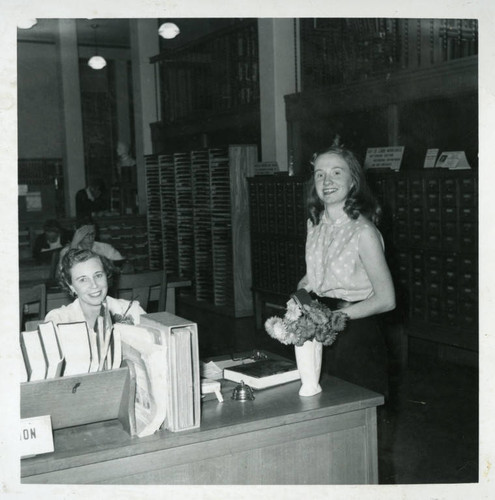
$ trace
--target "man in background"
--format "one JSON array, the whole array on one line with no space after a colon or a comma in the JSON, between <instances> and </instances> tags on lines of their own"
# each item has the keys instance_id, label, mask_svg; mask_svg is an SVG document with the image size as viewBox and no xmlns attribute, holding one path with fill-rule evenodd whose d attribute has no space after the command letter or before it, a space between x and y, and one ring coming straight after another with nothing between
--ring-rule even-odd
<instances>
[{"instance_id":1,"label":"man in background","mask_svg":"<svg viewBox=\"0 0 495 500\"><path fill-rule=\"evenodd\" d=\"M103 205L102 188L102 183L95 180L91 180L86 188L79 190L76 194L76 217L78 221L88 220L92 220L94 214L104 209Z\"/></svg>"}]
</instances>

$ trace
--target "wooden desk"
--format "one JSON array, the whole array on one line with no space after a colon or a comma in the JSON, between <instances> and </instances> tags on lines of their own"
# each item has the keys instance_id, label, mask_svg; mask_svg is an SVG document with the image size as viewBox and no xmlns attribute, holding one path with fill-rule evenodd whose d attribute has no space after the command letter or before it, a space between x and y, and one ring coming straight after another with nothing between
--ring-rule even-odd
<instances>
[{"instance_id":1,"label":"wooden desk","mask_svg":"<svg viewBox=\"0 0 495 500\"><path fill-rule=\"evenodd\" d=\"M175 314L176 308L176 291L178 288L191 286L191 282L190 280L175 276L171 276L168 278L167 289L166 311ZM54 291L47 290L47 311L49 311L62 306L63 305L67 305L72 302L72 299L64 292L60 290ZM158 301L159 291L158 287L151 290L150 301ZM24 281L20 283L20 287L29 287L36 283L28 281Z\"/></svg>"},{"instance_id":2,"label":"wooden desk","mask_svg":"<svg viewBox=\"0 0 495 500\"><path fill-rule=\"evenodd\" d=\"M255 392L255 401L242 402L231 400L232 383L222 381L223 404L214 399L202 402L201 428L177 433L162 431L148 437L131 439L117 420L58 430L54 434L55 452L21 460L21 483L95 484L370 484L378 481L376 406L383 404L383 396L332 377L322 379L323 392L314 397L302 398L298 396L299 381Z\"/></svg>"}]
</instances>

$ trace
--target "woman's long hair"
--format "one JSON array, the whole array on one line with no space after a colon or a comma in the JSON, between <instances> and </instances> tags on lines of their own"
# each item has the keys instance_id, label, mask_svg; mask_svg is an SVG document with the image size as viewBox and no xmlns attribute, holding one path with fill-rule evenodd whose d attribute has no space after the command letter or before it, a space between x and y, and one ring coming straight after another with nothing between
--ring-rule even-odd
<instances>
[{"instance_id":1,"label":"woman's long hair","mask_svg":"<svg viewBox=\"0 0 495 500\"><path fill-rule=\"evenodd\" d=\"M351 151L340 146L331 146L325 150L314 154L311 163L314 169L316 160L323 154L335 154L342 158L347 164L350 170L352 181L352 186L345 201L344 207L344 211L351 219L357 219L360 214L372 221L376 226L379 222L381 214L381 208L371 191L366 180L363 169L355 156ZM309 213L309 217L315 226L320 222L325 206L317 194L313 175L310 186L307 202Z\"/></svg>"}]
</instances>

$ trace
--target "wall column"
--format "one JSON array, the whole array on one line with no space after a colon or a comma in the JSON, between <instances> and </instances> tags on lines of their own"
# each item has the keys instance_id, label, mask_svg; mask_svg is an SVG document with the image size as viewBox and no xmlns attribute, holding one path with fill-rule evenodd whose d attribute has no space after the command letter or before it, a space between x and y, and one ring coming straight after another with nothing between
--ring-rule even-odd
<instances>
[{"instance_id":1,"label":"wall column","mask_svg":"<svg viewBox=\"0 0 495 500\"><path fill-rule=\"evenodd\" d=\"M152 145L150 124L159 120L158 112L157 91L154 71L154 67L149 61L150 57L159 53L159 40L157 19L137 19L130 21L132 68L132 73L134 100L135 137L138 190L139 214L146 214L146 188L144 156L152 153Z\"/></svg>"},{"instance_id":2,"label":"wall column","mask_svg":"<svg viewBox=\"0 0 495 500\"><path fill-rule=\"evenodd\" d=\"M277 161L281 171L288 171L287 128L284 95L296 93L297 70L296 66L295 47L294 18L280 18L278 19L258 19L260 78L261 141L262 153L262 161Z\"/></svg>"},{"instance_id":3,"label":"wall column","mask_svg":"<svg viewBox=\"0 0 495 500\"><path fill-rule=\"evenodd\" d=\"M115 71L116 93L117 121L117 135L118 141L122 141L130 147L131 145L130 129L129 102L129 94L127 68L127 60L115 60Z\"/></svg>"},{"instance_id":4,"label":"wall column","mask_svg":"<svg viewBox=\"0 0 495 500\"><path fill-rule=\"evenodd\" d=\"M63 106L63 120L65 136L63 156L64 172L65 207L66 213L70 216L75 216L75 196L77 191L85 187L86 183L85 174L84 151L79 70L79 58L77 44L76 22L72 19L60 19L58 23L59 29L58 46L60 57L61 90Z\"/></svg>"}]
</instances>

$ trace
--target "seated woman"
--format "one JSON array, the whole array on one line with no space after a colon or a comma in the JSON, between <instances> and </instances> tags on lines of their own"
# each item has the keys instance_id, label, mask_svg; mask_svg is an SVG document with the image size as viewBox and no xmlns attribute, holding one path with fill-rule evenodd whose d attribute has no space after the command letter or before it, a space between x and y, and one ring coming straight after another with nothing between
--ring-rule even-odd
<instances>
[{"instance_id":1,"label":"seated woman","mask_svg":"<svg viewBox=\"0 0 495 500\"><path fill-rule=\"evenodd\" d=\"M111 245L107 243L95 241L97 230L96 224L87 220L83 220L80 224L74 234L71 242L60 251L60 255L57 266L58 268L55 273L57 276L61 271L62 259L69 249L88 249L112 262L118 271L127 272L132 272L133 268L129 261L116 249Z\"/></svg>"},{"instance_id":2,"label":"seated woman","mask_svg":"<svg viewBox=\"0 0 495 500\"><path fill-rule=\"evenodd\" d=\"M57 220L50 219L45 222L43 228L44 232L38 235L35 240L33 248L33 257L37 264L51 264L53 257L53 255L58 253L62 247L69 243L71 239L69 233L63 229Z\"/></svg>"},{"instance_id":3,"label":"seated woman","mask_svg":"<svg viewBox=\"0 0 495 500\"><path fill-rule=\"evenodd\" d=\"M109 260L88 249L69 249L64 255L62 259L59 279L61 286L76 298L71 304L49 311L44 321L51 321L56 324L86 321L90 333L94 333L101 321L105 330L116 322L123 322L131 324L139 324L141 315L146 313L137 301L131 301L113 298L107 295L108 289L108 279L112 276L113 266Z\"/></svg>"},{"instance_id":4,"label":"seated woman","mask_svg":"<svg viewBox=\"0 0 495 500\"><path fill-rule=\"evenodd\" d=\"M74 234L69 246L65 247L61 252L61 258L66 253L69 248L74 249L87 249L91 250L99 255L117 263L125 260L122 254L111 245L107 243L96 241L96 226L94 223L87 221L83 221L78 227Z\"/></svg>"}]
</instances>

